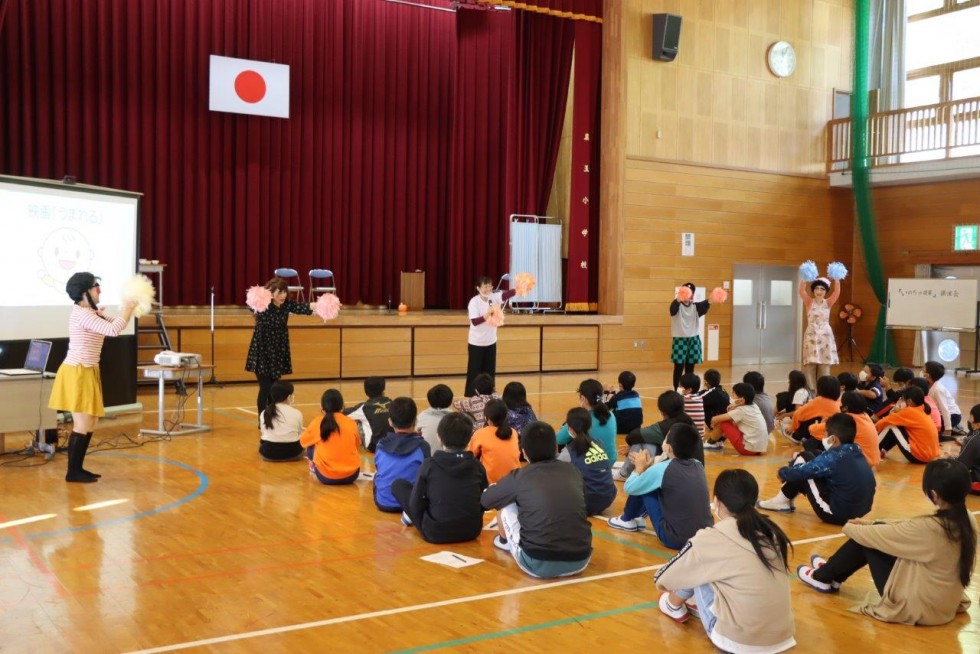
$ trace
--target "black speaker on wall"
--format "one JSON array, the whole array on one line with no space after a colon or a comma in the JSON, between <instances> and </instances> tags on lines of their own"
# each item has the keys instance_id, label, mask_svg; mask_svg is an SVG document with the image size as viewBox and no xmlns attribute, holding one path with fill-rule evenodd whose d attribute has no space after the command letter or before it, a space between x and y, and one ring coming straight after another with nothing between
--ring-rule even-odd
<instances>
[{"instance_id":1,"label":"black speaker on wall","mask_svg":"<svg viewBox=\"0 0 980 654\"><path fill-rule=\"evenodd\" d=\"M678 54L680 33L682 20L681 16L670 14L653 14L653 59L665 61L673 61Z\"/></svg>"}]
</instances>

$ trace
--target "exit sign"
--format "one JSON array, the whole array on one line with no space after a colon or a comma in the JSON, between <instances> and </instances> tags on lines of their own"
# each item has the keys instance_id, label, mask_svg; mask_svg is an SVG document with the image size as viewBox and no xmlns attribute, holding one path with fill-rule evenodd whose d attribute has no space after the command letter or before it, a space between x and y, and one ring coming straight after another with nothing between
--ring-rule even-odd
<instances>
[{"instance_id":1,"label":"exit sign","mask_svg":"<svg viewBox=\"0 0 980 654\"><path fill-rule=\"evenodd\" d=\"M954 227L954 236L953 251L971 251L980 249L980 226L976 225L958 225Z\"/></svg>"}]
</instances>

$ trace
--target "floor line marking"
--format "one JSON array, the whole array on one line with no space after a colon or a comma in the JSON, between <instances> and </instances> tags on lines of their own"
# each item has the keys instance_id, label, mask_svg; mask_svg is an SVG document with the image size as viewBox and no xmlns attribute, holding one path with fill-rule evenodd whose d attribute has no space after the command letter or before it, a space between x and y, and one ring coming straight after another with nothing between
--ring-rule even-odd
<instances>
[{"instance_id":1,"label":"floor line marking","mask_svg":"<svg viewBox=\"0 0 980 654\"><path fill-rule=\"evenodd\" d=\"M579 578L565 579L559 581L443 600L328 619L260 630L134 651L129 654L153 654L205 646L332 625L352 622L484 600L515 595L642 573L656 570L667 564L659 564Z\"/></svg>"}]
</instances>

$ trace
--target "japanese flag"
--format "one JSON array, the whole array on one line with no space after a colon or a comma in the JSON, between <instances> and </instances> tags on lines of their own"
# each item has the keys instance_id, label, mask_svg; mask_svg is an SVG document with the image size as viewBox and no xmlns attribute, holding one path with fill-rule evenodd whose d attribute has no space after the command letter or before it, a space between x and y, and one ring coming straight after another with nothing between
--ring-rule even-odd
<instances>
[{"instance_id":1,"label":"japanese flag","mask_svg":"<svg viewBox=\"0 0 980 654\"><path fill-rule=\"evenodd\" d=\"M211 55L210 60L210 83L209 110L216 111L289 118L289 66L285 65Z\"/></svg>"}]
</instances>

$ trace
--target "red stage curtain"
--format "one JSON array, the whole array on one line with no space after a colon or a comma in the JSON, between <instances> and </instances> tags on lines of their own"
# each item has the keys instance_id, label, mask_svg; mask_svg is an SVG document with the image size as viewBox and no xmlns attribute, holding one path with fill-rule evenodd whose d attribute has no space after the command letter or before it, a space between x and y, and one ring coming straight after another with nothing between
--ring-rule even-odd
<instances>
[{"instance_id":1,"label":"red stage curtain","mask_svg":"<svg viewBox=\"0 0 980 654\"><path fill-rule=\"evenodd\" d=\"M562 18L567 18L597 22L601 23L603 0L458 0L457 5L485 8L500 6L540 13Z\"/></svg>"},{"instance_id":2,"label":"red stage curtain","mask_svg":"<svg viewBox=\"0 0 980 654\"><path fill-rule=\"evenodd\" d=\"M321 266L334 269L343 301L382 304L397 293L400 270L441 269L446 253L437 236L448 232L448 173L454 62L455 24L451 13L378 1L266 0L111 0L85 4L70 0L16 0L10 3L0 51L0 78L5 80L5 100L0 107L0 171L49 179L74 174L81 182L143 192L140 255L168 262L167 303L204 304L213 282L219 303L241 303L245 287L267 280L275 267L286 264L302 271ZM288 120L208 112L208 60L210 53L291 65L290 116ZM440 301L433 288L427 297Z\"/></svg>"}]
</instances>

